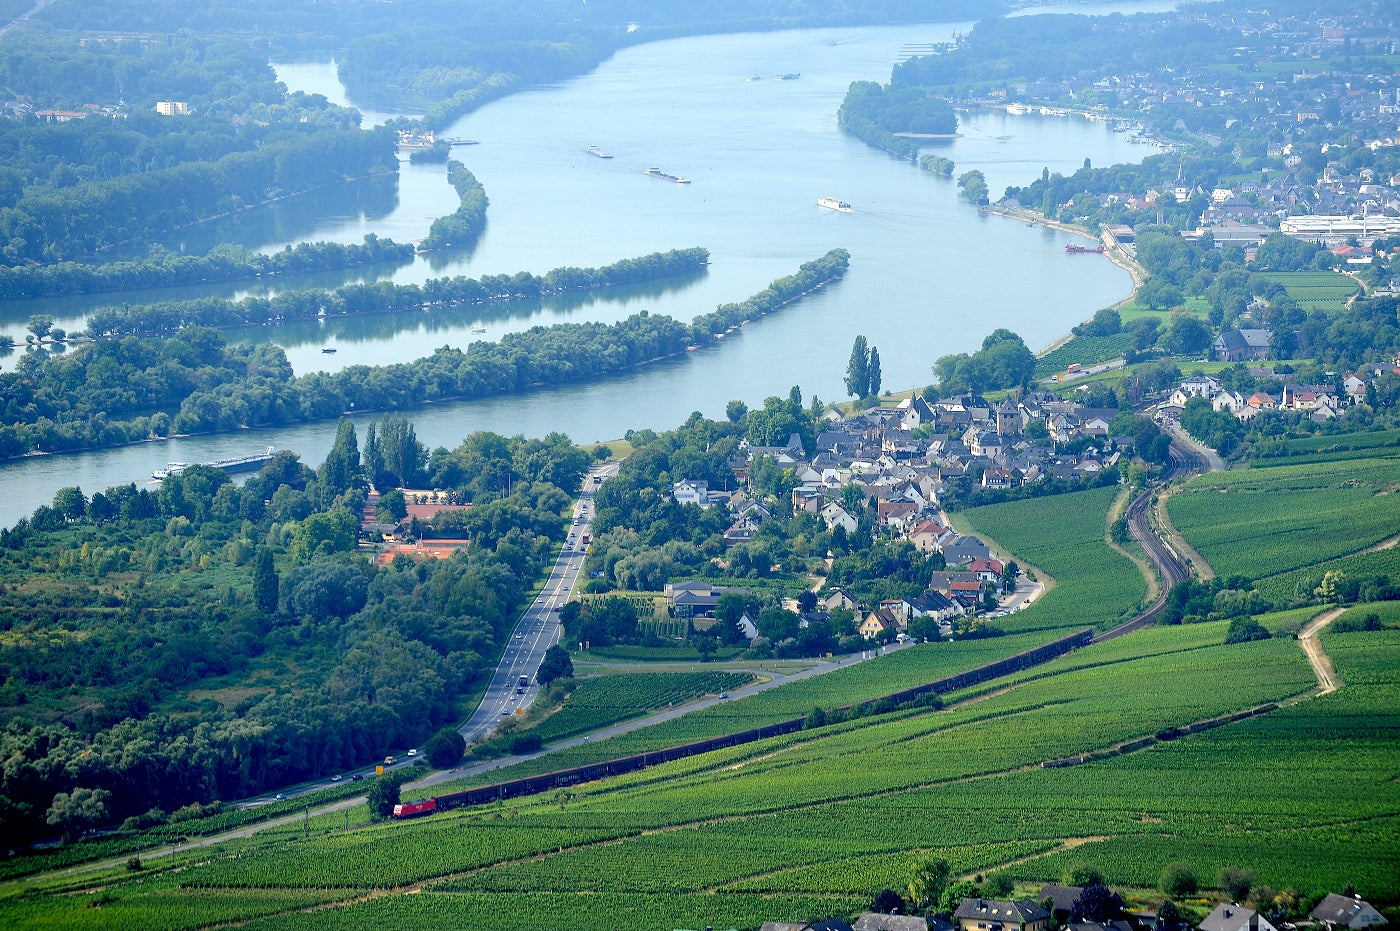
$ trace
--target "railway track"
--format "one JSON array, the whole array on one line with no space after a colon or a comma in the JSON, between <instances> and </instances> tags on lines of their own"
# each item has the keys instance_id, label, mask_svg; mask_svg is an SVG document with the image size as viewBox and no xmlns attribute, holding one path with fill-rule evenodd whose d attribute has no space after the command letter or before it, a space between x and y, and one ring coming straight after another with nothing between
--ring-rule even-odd
<instances>
[{"instance_id":1,"label":"railway track","mask_svg":"<svg viewBox=\"0 0 1400 931\"><path fill-rule=\"evenodd\" d=\"M1129 504L1126 515L1130 535L1142 548L1158 573L1161 580L1160 590L1157 597L1145 610L1129 621L1096 635L1092 642L1103 642L1155 624L1163 611L1171 588L1188 577L1188 570L1176 551L1158 537L1150 522L1151 501L1156 490L1155 486L1144 491ZM1174 439L1170 448L1171 468L1162 478L1163 484L1193 471L1199 471L1200 459L1191 450Z\"/></svg>"}]
</instances>

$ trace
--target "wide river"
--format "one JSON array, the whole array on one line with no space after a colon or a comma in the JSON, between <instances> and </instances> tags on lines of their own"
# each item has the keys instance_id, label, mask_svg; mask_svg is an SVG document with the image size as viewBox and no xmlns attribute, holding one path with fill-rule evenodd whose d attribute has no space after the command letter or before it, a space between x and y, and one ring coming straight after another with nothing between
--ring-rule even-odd
<instances>
[{"instance_id":1,"label":"wide river","mask_svg":"<svg viewBox=\"0 0 1400 931\"><path fill-rule=\"evenodd\" d=\"M927 385L937 356L977 349L996 327L1012 328L1038 349L1131 290L1129 275L1098 255L1065 255L1068 235L976 212L951 182L869 148L837 131L835 113L851 80L888 81L891 67L910 46L948 40L971 23L893 27L828 29L686 38L628 48L585 77L518 93L467 116L445 133L480 141L454 150L483 183L491 201L487 231L470 253L425 258L383 275L405 283L445 274L477 275L603 264L673 247L705 246L712 254L710 270L692 278L575 299L474 308L429 320L376 317L228 335L233 339L271 339L284 347L297 372L414 359L435 348L567 320L616 320L643 309L687 320L723 302L738 301L835 246L850 250L852 265L844 282L745 329L720 346L610 380L488 400L436 405L410 414L427 446L451 446L476 429L536 435L559 430L582 442L619 437L632 427L675 427L693 411L720 418L730 398L753 406L798 384L806 396L838 401L852 340L859 333L880 351L886 389ZM397 181L355 185L276 205L186 235L187 245L201 249L222 240L270 250L298 240L358 241L367 231L405 241L423 236L434 217L456 208L443 166L405 166ZM318 464L333 440L335 423L318 423L219 436L179 438L81 454L30 458L0 465L0 525L8 526L70 484L90 492L128 481L143 482L167 460L208 461L275 445ZM982 170L994 195L1041 174L1140 159L1149 152L1094 121L996 113L961 114L960 137L936 149L965 170ZM12 302L0 309L0 330L21 335L29 313L52 312L67 329L80 329L87 309L125 296L57 302ZM276 66L287 86L345 101L331 62ZM824 194L849 201L854 212L838 213L816 206ZM651 166L692 179L684 186L645 176ZM614 155L602 160L584 152L592 144ZM185 295L171 290L139 299Z\"/></svg>"}]
</instances>

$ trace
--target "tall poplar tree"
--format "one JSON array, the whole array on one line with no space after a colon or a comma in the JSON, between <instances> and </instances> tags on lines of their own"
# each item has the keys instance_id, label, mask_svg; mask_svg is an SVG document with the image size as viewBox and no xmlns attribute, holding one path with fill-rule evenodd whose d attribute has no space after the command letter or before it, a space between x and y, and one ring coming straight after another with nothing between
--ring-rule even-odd
<instances>
[{"instance_id":1,"label":"tall poplar tree","mask_svg":"<svg viewBox=\"0 0 1400 931\"><path fill-rule=\"evenodd\" d=\"M276 614L278 606L280 581L275 569L272 551L267 547L260 547L253 559L253 593L256 605L264 614L271 615Z\"/></svg>"},{"instance_id":2,"label":"tall poplar tree","mask_svg":"<svg viewBox=\"0 0 1400 931\"><path fill-rule=\"evenodd\" d=\"M862 399L868 395L869 381L869 354L866 337L859 335L854 340L850 358L848 364L845 384L848 394Z\"/></svg>"},{"instance_id":3,"label":"tall poplar tree","mask_svg":"<svg viewBox=\"0 0 1400 931\"><path fill-rule=\"evenodd\" d=\"M872 345L870 349L867 370L867 395L872 396L877 396L881 393L882 379L881 364L878 349Z\"/></svg>"},{"instance_id":4,"label":"tall poplar tree","mask_svg":"<svg viewBox=\"0 0 1400 931\"><path fill-rule=\"evenodd\" d=\"M335 441L331 450L322 464L319 477L322 484L327 487L332 497L340 494L361 482L360 456L354 424L348 418L342 418L339 424Z\"/></svg>"}]
</instances>

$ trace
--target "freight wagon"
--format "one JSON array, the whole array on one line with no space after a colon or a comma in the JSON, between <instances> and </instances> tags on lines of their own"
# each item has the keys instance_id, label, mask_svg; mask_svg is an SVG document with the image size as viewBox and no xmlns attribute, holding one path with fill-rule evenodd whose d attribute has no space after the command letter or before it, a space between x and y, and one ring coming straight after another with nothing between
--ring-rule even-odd
<instances>
[{"instance_id":1,"label":"freight wagon","mask_svg":"<svg viewBox=\"0 0 1400 931\"><path fill-rule=\"evenodd\" d=\"M400 814L397 805L394 817L411 817L443 810L547 792L553 789L596 780L609 775L618 775L712 751L797 732L803 729L806 717L797 717L757 728L611 760L443 795L418 804L432 807ZM1040 664L1091 642L1093 631L1086 629L1053 642L962 673L875 699L863 704L887 703L897 707L929 694L944 694Z\"/></svg>"}]
</instances>

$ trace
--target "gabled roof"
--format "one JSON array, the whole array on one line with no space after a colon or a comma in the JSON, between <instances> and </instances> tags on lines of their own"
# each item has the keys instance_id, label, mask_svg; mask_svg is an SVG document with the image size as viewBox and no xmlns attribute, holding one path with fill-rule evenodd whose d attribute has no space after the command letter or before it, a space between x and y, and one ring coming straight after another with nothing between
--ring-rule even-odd
<instances>
[{"instance_id":1,"label":"gabled roof","mask_svg":"<svg viewBox=\"0 0 1400 931\"><path fill-rule=\"evenodd\" d=\"M1051 899L1054 910L1059 911L1070 912L1075 902L1083 892L1083 887L1072 887L1052 883L1042 884L1037 900L1043 902L1047 899Z\"/></svg>"},{"instance_id":2,"label":"gabled roof","mask_svg":"<svg viewBox=\"0 0 1400 931\"><path fill-rule=\"evenodd\" d=\"M928 922L922 917L916 916L892 915L869 912L865 912L858 917L853 926L854 931L928 931Z\"/></svg>"},{"instance_id":3,"label":"gabled roof","mask_svg":"<svg viewBox=\"0 0 1400 931\"><path fill-rule=\"evenodd\" d=\"M1033 901L1028 899L1006 901L976 898L964 898L953 916L958 919L964 918L1008 922L1023 924L1027 922L1048 919L1050 914Z\"/></svg>"},{"instance_id":4,"label":"gabled roof","mask_svg":"<svg viewBox=\"0 0 1400 931\"><path fill-rule=\"evenodd\" d=\"M1325 922L1330 925L1338 925L1350 928L1364 928L1388 923L1386 919L1372 906L1358 896L1348 897L1333 893L1326 896L1308 915L1312 920Z\"/></svg>"},{"instance_id":5,"label":"gabled roof","mask_svg":"<svg viewBox=\"0 0 1400 931\"><path fill-rule=\"evenodd\" d=\"M1201 931L1248 931L1256 911L1231 903L1220 903L1198 926Z\"/></svg>"},{"instance_id":6,"label":"gabled roof","mask_svg":"<svg viewBox=\"0 0 1400 931\"><path fill-rule=\"evenodd\" d=\"M845 920L838 917L833 917L810 923L808 927L813 931L854 931L851 927Z\"/></svg>"}]
</instances>

